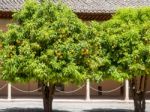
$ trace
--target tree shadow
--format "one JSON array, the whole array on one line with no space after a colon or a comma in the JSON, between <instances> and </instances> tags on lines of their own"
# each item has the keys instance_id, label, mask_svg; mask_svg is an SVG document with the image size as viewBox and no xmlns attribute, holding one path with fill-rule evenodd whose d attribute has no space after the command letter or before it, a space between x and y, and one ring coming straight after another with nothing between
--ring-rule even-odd
<instances>
[{"instance_id":1,"label":"tree shadow","mask_svg":"<svg viewBox=\"0 0 150 112\"><path fill-rule=\"evenodd\" d=\"M108 108L104 109L97 109L85 110L82 112L135 112L133 110L125 109L111 109Z\"/></svg>"},{"instance_id":2,"label":"tree shadow","mask_svg":"<svg viewBox=\"0 0 150 112\"><path fill-rule=\"evenodd\" d=\"M0 112L44 112L44 110L40 108L9 108L5 109L1 109ZM53 110L53 112L69 112L71 111L61 110Z\"/></svg>"}]
</instances>

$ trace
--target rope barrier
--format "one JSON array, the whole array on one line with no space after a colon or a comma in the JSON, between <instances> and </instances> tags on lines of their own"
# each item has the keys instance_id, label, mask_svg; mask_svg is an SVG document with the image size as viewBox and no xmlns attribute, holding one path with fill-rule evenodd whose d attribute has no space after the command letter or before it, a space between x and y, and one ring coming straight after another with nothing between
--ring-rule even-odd
<instances>
[{"instance_id":1,"label":"rope barrier","mask_svg":"<svg viewBox=\"0 0 150 112\"><path fill-rule=\"evenodd\" d=\"M125 85L122 85L114 89L105 91L101 91L90 86L90 90L91 89L98 92L105 93L110 93L118 90ZM31 93L41 90L41 87L31 91L26 91L18 88L12 85L11 86L11 87L18 91L26 93ZM70 91L63 91L56 89L57 92L64 93L68 94L76 92L83 88L85 85L85 84L80 87L74 90ZM0 90L4 89L8 84L3 85L1 88L0 86ZM150 91L146 91L146 94L150 93Z\"/></svg>"},{"instance_id":2,"label":"rope barrier","mask_svg":"<svg viewBox=\"0 0 150 112\"><path fill-rule=\"evenodd\" d=\"M1 91L3 89L8 85L6 84L1 87L0 88Z\"/></svg>"},{"instance_id":3,"label":"rope barrier","mask_svg":"<svg viewBox=\"0 0 150 112\"><path fill-rule=\"evenodd\" d=\"M41 88L36 89L31 91L26 91L18 88L12 85L11 86L11 87L18 91L25 93L32 93L40 90Z\"/></svg>"},{"instance_id":4,"label":"rope barrier","mask_svg":"<svg viewBox=\"0 0 150 112\"><path fill-rule=\"evenodd\" d=\"M125 85L122 85L114 89L105 91L101 91L94 88L90 86L90 90L91 89L98 92L104 93L108 93L113 92L118 90Z\"/></svg>"},{"instance_id":5,"label":"rope barrier","mask_svg":"<svg viewBox=\"0 0 150 112\"><path fill-rule=\"evenodd\" d=\"M85 85L86 84L83 85L79 88L76 89L72 91L62 91L57 89L55 90L61 93L65 93L68 94L76 92L83 88Z\"/></svg>"}]
</instances>

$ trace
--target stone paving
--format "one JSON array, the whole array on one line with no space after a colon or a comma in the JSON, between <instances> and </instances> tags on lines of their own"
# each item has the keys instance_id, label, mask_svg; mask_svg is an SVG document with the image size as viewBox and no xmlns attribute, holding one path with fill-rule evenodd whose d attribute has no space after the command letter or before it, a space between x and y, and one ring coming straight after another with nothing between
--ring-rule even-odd
<instances>
[{"instance_id":1,"label":"stone paving","mask_svg":"<svg viewBox=\"0 0 150 112\"><path fill-rule=\"evenodd\" d=\"M54 102L53 105L53 112L133 112L133 103L131 102L102 102L104 101L98 102L67 102L63 101L65 102ZM12 102L4 101L0 101L0 112L43 112L43 108L42 101L10 101ZM147 103L146 112L150 112L150 103Z\"/></svg>"}]
</instances>

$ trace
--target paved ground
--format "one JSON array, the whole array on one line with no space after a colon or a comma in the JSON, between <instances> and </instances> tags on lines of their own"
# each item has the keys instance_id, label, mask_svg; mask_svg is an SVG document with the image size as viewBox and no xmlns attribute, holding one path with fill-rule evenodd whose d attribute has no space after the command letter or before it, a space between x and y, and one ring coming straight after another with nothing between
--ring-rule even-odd
<instances>
[{"instance_id":1,"label":"paved ground","mask_svg":"<svg viewBox=\"0 0 150 112\"><path fill-rule=\"evenodd\" d=\"M62 101L64 102L54 102L53 105L54 112L133 112L133 103L129 102L131 103L113 102L66 102ZM0 101L0 112L43 112L42 101L10 101L12 102L4 101ZM150 112L150 103L147 103L146 112Z\"/></svg>"}]
</instances>

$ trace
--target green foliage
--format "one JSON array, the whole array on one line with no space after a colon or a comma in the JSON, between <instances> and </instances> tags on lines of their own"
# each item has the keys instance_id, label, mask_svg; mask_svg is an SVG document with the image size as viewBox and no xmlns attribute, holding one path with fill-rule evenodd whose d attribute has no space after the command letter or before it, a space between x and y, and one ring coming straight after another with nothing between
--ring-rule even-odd
<instances>
[{"instance_id":1,"label":"green foliage","mask_svg":"<svg viewBox=\"0 0 150 112\"><path fill-rule=\"evenodd\" d=\"M4 34L3 43L2 58L3 62L2 67L2 78L13 82L18 81L28 81L33 79L36 80L41 81L45 83L49 82L53 84L59 83L72 82L80 82L85 80L85 76L87 71L83 65L79 61L79 57L86 55L86 51L84 51L84 48L88 48L88 44L85 35L87 32L87 26L83 22L79 20L75 14L69 9L65 6L60 3L56 4L45 0L44 2L38 4L37 0L27 0L22 9L22 10L14 14L13 18L14 17L17 22L16 24L10 24L8 31Z\"/></svg>"},{"instance_id":2,"label":"green foliage","mask_svg":"<svg viewBox=\"0 0 150 112\"><path fill-rule=\"evenodd\" d=\"M97 31L97 36L102 39L101 40L100 42L102 47L101 51L104 57L103 59L104 63L103 64L100 68L101 72L103 72L103 77L106 78L110 78L115 79L119 81L122 81L127 78L131 78L135 76L150 74L150 10L149 6L144 8L134 9L130 8L124 9L119 10L113 17L112 19L102 24L97 23L93 23L92 26L94 31ZM102 77L101 74L100 77Z\"/></svg>"},{"instance_id":3,"label":"green foliage","mask_svg":"<svg viewBox=\"0 0 150 112\"><path fill-rule=\"evenodd\" d=\"M99 36L99 31L98 33L99 27L100 26L96 24L99 24L95 22L96 23L91 23L91 24L88 29L88 33L86 34L88 46L87 49L88 47L88 55L84 55L84 57L80 59L83 64L84 62L84 68L88 71L85 73L88 73L89 78L95 81L99 81L103 80L102 76L105 74L100 68L103 66L106 60L104 59L106 59L104 55L103 54L101 44L101 38Z\"/></svg>"}]
</instances>

